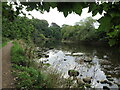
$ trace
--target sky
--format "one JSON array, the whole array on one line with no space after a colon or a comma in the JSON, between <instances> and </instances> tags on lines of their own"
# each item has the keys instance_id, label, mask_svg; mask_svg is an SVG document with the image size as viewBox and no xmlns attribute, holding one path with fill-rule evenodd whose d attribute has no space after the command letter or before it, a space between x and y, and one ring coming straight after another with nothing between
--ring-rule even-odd
<instances>
[{"instance_id":1,"label":"sky","mask_svg":"<svg viewBox=\"0 0 120 90\"><path fill-rule=\"evenodd\" d=\"M63 13L58 11L57 8L51 9L53 8L50 8L50 12L46 12L45 10L44 14L43 14L38 11L34 10L29 12L34 18L47 20L49 24L49 25L53 22L59 25L60 26L62 26L64 24L70 25L74 25L75 23L80 21L81 20L86 18L92 16L92 13L88 13L88 9L90 8L86 8L82 9L82 13L81 16L78 15L74 13L69 14L67 17L64 17ZM94 19L98 19L102 17L104 15L97 14L97 15L92 18ZM95 24L96 29L99 25L98 23L95 23ZM23 11L28 14L28 12L24 9ZM28 18L33 18L31 16L27 15Z\"/></svg>"}]
</instances>

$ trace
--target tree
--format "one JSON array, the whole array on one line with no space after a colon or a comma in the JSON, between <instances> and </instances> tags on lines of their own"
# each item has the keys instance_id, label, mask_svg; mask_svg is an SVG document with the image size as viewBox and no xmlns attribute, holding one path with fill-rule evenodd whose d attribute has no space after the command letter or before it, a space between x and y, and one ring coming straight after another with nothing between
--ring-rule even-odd
<instances>
[{"instance_id":1,"label":"tree","mask_svg":"<svg viewBox=\"0 0 120 90\"><path fill-rule=\"evenodd\" d=\"M80 21L81 22L77 22L75 26L63 25L62 30L61 28L63 40L69 40L80 41L84 40L82 41L86 41L89 40L87 41L93 40L97 40L100 38L96 39L97 35L97 31L95 30L94 23L97 21L95 20L90 17L89 17L85 19Z\"/></svg>"},{"instance_id":2,"label":"tree","mask_svg":"<svg viewBox=\"0 0 120 90\"><path fill-rule=\"evenodd\" d=\"M17 14L21 12L22 5L23 5L27 6L27 10L30 11L34 9L39 10L42 12L45 11L49 12L51 6L53 8L57 7L58 9L58 11L63 12L63 13L65 17L69 14L73 12L74 12L79 15L81 15L82 9L88 7L89 7L89 12L92 12L93 17L94 16L98 13L102 14L103 10L104 11L106 12L103 17L98 20L100 24L99 30L102 31L102 30L106 31L109 38L109 43L111 46L114 45L118 44L119 46L120 38L120 22L119 24L120 20L120 1L118 2L108 2L110 3L103 2L102 4L89 2L73 2L75 3L71 2L43 2L42 4L38 2L21 2L21 5L17 6L16 6L17 10L16 12ZM3 15L7 16L7 14L5 14ZM17 3L13 3L15 4L17 5ZM12 9L8 9L11 10L12 12ZM114 32L114 36L113 34Z\"/></svg>"},{"instance_id":3,"label":"tree","mask_svg":"<svg viewBox=\"0 0 120 90\"><path fill-rule=\"evenodd\" d=\"M60 25L59 27L56 23L52 23L50 27L50 28L52 32L52 37L56 40L61 40L62 36L61 38L61 30Z\"/></svg>"},{"instance_id":4,"label":"tree","mask_svg":"<svg viewBox=\"0 0 120 90\"><path fill-rule=\"evenodd\" d=\"M31 33L32 33L34 29L33 25L29 23L30 20L28 18L24 17L19 17L15 18L15 20L11 22L9 22L9 20L7 18L3 17L2 24L2 36L5 37L9 38L10 39L22 39L20 38L27 40L25 41L30 41L31 39Z\"/></svg>"}]
</instances>

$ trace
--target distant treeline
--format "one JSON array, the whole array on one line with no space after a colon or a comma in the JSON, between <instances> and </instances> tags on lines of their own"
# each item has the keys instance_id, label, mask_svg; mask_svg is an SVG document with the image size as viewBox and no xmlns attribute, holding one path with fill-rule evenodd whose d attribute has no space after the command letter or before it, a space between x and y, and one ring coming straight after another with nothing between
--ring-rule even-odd
<instances>
[{"instance_id":1,"label":"distant treeline","mask_svg":"<svg viewBox=\"0 0 120 90\"><path fill-rule=\"evenodd\" d=\"M3 24L2 26L3 38L8 38L12 40L13 39L23 39L29 42L30 41L34 42L35 43L40 43L42 41L47 41L45 40L51 41L49 40L56 41L70 41L74 42L85 41L101 41L108 42L107 32L104 31L106 30L101 31L97 30L94 25L96 22L97 21L92 18L93 17L89 17L78 22L75 22L77 23L73 26L63 24L62 27L61 27L55 23L53 23L49 26L48 22L45 20L41 20L33 18L34 19L29 19L26 17L19 17L21 16L16 17L13 21L9 21L8 19L3 16L2 23Z\"/></svg>"},{"instance_id":2,"label":"distant treeline","mask_svg":"<svg viewBox=\"0 0 120 90\"><path fill-rule=\"evenodd\" d=\"M47 26L49 25L48 22L46 20L30 19L29 19L25 17L18 17L13 20L15 21L10 22L7 18L3 17L2 24L3 24L2 26L3 30L2 28L2 33L3 37L5 37L11 39L23 39L27 41L31 41L31 40L36 43L41 41L42 40L50 40L48 39L55 40L61 40L62 36L61 38L61 32L60 28L57 24L53 23L52 23L50 27Z\"/></svg>"},{"instance_id":3,"label":"distant treeline","mask_svg":"<svg viewBox=\"0 0 120 90\"><path fill-rule=\"evenodd\" d=\"M92 19L92 17L87 17L87 18L80 21L81 22L76 22L76 24L74 26L64 25L63 26L61 29L62 35L62 40L75 41L77 42L82 41L107 41L107 39L106 32L104 31L100 31L96 30L94 24L97 23L96 20Z\"/></svg>"}]
</instances>

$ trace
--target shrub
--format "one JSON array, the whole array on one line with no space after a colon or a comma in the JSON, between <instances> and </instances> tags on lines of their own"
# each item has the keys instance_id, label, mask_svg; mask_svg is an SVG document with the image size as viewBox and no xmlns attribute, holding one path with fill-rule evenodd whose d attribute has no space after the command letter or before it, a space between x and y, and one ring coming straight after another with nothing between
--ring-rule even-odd
<instances>
[{"instance_id":1,"label":"shrub","mask_svg":"<svg viewBox=\"0 0 120 90\"><path fill-rule=\"evenodd\" d=\"M16 81L17 79L16 86L18 88L28 88L26 89L33 88L49 88L50 87L50 83L53 83L51 82L50 81L47 75L42 73L39 71L31 67L27 68L29 67L20 66L13 64L13 66L12 66L15 72L13 72L13 75L17 78Z\"/></svg>"},{"instance_id":2,"label":"shrub","mask_svg":"<svg viewBox=\"0 0 120 90\"><path fill-rule=\"evenodd\" d=\"M11 54L11 62L18 65L26 66L28 61L28 60L25 56L25 54L22 48L20 48L19 43L18 45L15 41L14 43L14 46L12 47Z\"/></svg>"},{"instance_id":3,"label":"shrub","mask_svg":"<svg viewBox=\"0 0 120 90\"><path fill-rule=\"evenodd\" d=\"M50 70L45 73L45 68L42 73L41 71L43 70L37 67L34 67L35 63L36 62L32 62L32 66L30 63L29 67L27 64L29 64L29 59L25 57L27 56L23 55L25 54L23 49L15 42L14 43L14 47L13 45L11 53L12 59L11 63L12 61L13 65L12 63L13 73L14 77L15 75L16 84L16 88L30 89L33 88L53 88L57 87L57 88L61 86L62 83L61 74L57 72L58 71L51 69L53 70ZM47 66L45 65L49 66L49 64L44 65L42 66Z\"/></svg>"}]
</instances>

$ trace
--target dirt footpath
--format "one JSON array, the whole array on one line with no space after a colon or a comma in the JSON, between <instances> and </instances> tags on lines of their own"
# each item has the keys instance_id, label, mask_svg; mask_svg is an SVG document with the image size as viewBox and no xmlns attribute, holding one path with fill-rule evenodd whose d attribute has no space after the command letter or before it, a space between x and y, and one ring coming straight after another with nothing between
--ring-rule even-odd
<instances>
[{"instance_id":1,"label":"dirt footpath","mask_svg":"<svg viewBox=\"0 0 120 90\"><path fill-rule=\"evenodd\" d=\"M2 60L0 60L1 63L2 61L2 88L14 88L14 79L11 72L11 54L10 56L11 51L11 47L13 46L12 42L9 42L8 44L1 49L0 48L0 52L2 52Z\"/></svg>"}]
</instances>

